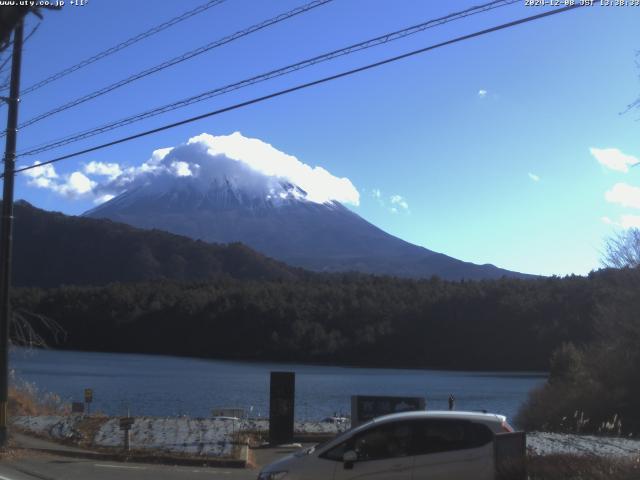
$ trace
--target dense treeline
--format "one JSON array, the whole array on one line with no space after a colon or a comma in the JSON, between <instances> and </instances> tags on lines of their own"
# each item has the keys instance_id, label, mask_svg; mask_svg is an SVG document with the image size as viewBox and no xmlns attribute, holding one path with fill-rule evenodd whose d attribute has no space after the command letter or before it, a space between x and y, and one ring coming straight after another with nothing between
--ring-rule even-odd
<instances>
[{"instance_id":1,"label":"dense treeline","mask_svg":"<svg viewBox=\"0 0 640 480\"><path fill-rule=\"evenodd\" d=\"M59 348L156 353L224 358L343 363L369 365L419 366L464 369L548 369L550 356L562 343L587 344L599 334L602 305L624 285L625 272L602 271L587 277L550 278L534 280L507 279L475 282L447 282L435 278L419 281L351 274L314 276L298 280L252 281L224 278L204 283L185 283L162 281L132 284L112 284L102 287L62 287L54 289L21 289L14 296L16 310L42 314L59 322L68 334L56 344Z\"/></svg>"}]
</instances>

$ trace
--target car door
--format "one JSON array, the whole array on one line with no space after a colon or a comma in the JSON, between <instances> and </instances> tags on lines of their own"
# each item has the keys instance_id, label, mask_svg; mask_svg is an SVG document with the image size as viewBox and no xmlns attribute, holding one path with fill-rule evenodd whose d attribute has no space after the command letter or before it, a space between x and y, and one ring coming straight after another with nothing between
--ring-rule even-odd
<instances>
[{"instance_id":1,"label":"car door","mask_svg":"<svg viewBox=\"0 0 640 480\"><path fill-rule=\"evenodd\" d=\"M493 433L484 425L462 420L450 419L430 419L415 421L414 426L414 436L411 450L414 455L413 480L491 480L493 476Z\"/></svg>"},{"instance_id":2,"label":"car door","mask_svg":"<svg viewBox=\"0 0 640 480\"><path fill-rule=\"evenodd\" d=\"M413 459L410 454L412 432L410 423L405 421L374 425L368 429L358 433L353 437L333 449L327 454L341 460L344 452L351 450L356 452L357 460L349 465L341 461L336 466L333 480L411 480L412 475Z\"/></svg>"}]
</instances>

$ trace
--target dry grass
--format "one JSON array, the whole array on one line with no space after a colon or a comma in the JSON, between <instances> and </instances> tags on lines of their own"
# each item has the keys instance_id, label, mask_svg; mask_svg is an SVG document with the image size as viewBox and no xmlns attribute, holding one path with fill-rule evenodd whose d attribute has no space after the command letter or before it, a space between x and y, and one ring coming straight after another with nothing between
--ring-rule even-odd
<instances>
[{"instance_id":1,"label":"dry grass","mask_svg":"<svg viewBox=\"0 0 640 480\"><path fill-rule=\"evenodd\" d=\"M528 480L640 480L640 457L633 459L627 458L601 457L560 454L556 455L534 456L528 457Z\"/></svg>"},{"instance_id":2,"label":"dry grass","mask_svg":"<svg viewBox=\"0 0 640 480\"><path fill-rule=\"evenodd\" d=\"M50 393L45 393L41 392L34 386L30 384L22 382L23 383L15 383L9 387L8 397L8 407L10 416L29 415L27 416L65 414L69 412L69 406L64 403L57 395Z\"/></svg>"}]
</instances>

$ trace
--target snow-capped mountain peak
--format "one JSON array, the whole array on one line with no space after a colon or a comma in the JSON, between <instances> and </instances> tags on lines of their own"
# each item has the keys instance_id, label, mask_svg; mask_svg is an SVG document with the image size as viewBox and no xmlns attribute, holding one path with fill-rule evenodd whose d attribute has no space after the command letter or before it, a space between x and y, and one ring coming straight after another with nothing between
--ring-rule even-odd
<instances>
[{"instance_id":1,"label":"snow-capped mountain peak","mask_svg":"<svg viewBox=\"0 0 640 480\"><path fill-rule=\"evenodd\" d=\"M439 275L445 278L488 278L513 274L490 265L481 266L463 262L406 242L383 231L343 206L343 202L358 205L359 196L349 179L335 177L322 167L311 167L257 139L249 139L237 134L219 137L203 134L176 148L157 150L148 161L133 169L124 170L109 187L120 188L119 195L85 214L92 217L107 218L144 228L155 228L206 241L219 243L242 242L264 254L297 266L324 271L340 271L351 270L416 277Z\"/></svg>"}]
</instances>

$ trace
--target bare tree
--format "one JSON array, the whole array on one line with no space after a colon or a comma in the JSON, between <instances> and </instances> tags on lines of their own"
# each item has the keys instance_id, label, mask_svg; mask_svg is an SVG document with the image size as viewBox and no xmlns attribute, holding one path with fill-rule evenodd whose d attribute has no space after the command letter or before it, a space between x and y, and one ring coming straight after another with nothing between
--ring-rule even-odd
<instances>
[{"instance_id":1,"label":"bare tree","mask_svg":"<svg viewBox=\"0 0 640 480\"><path fill-rule=\"evenodd\" d=\"M627 267L634 268L640 266L640 229L636 228L631 228L620 232L609 238L606 244L604 252L602 256L602 262L605 267L616 268L623 268Z\"/></svg>"},{"instance_id":2,"label":"bare tree","mask_svg":"<svg viewBox=\"0 0 640 480\"><path fill-rule=\"evenodd\" d=\"M66 339L67 333L58 322L43 315L37 314L20 308L12 310L12 318L10 328L10 341L12 345L33 348L46 348L50 346L47 342L47 338L54 343L58 343L62 340Z\"/></svg>"}]
</instances>

